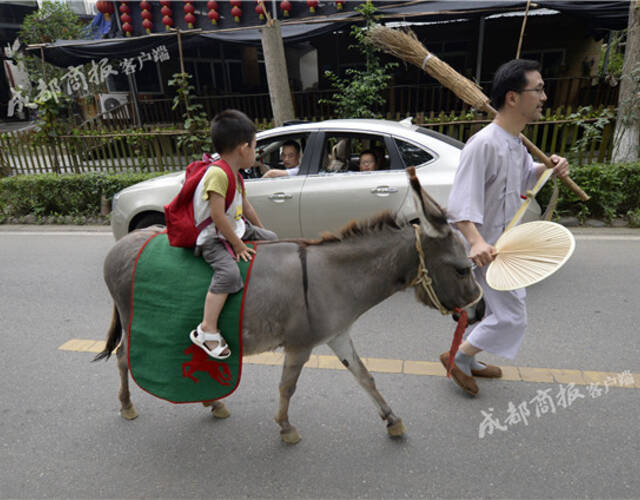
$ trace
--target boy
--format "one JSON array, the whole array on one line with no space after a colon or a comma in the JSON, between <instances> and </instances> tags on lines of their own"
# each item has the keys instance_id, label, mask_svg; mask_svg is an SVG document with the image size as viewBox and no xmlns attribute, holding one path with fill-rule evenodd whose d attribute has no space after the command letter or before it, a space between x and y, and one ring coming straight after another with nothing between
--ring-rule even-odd
<instances>
[{"instance_id":1,"label":"boy","mask_svg":"<svg viewBox=\"0 0 640 500\"><path fill-rule=\"evenodd\" d=\"M244 284L236 262L240 259L248 262L256 251L244 244L242 240L277 240L276 234L264 228L253 207L247 199L241 181L237 179L235 198L225 211L225 197L230 184L226 173L219 166L211 165L196 188L193 204L196 226L210 216L213 222L202 230L196 241L196 250L215 271L205 300L203 321L190 334L191 341L200 347L210 356L217 359L227 359L231 353L218 328L218 319L228 294L238 292ZM211 133L213 144L222 161L226 161L236 178L240 170L252 167L255 162L256 128L245 114L236 110L226 110L215 116L212 122Z\"/></svg>"}]
</instances>

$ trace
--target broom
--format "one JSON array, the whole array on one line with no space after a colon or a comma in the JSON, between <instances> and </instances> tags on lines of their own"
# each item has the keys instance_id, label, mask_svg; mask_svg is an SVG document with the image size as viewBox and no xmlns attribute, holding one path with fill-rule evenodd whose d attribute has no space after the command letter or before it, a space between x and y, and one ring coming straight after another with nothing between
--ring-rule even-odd
<instances>
[{"instance_id":1,"label":"broom","mask_svg":"<svg viewBox=\"0 0 640 500\"><path fill-rule=\"evenodd\" d=\"M371 44L404 61L411 63L425 71L443 85L452 91L465 102L475 108L486 112L495 117L497 112L490 104L489 99L476 84L457 72L449 65L427 50L412 31L401 31L377 25L368 30L367 39ZM531 153L548 168L553 168L554 164L542 151L524 136L520 133L520 138ZM589 200L589 196L573 181L569 177L559 179L583 201Z\"/></svg>"}]
</instances>

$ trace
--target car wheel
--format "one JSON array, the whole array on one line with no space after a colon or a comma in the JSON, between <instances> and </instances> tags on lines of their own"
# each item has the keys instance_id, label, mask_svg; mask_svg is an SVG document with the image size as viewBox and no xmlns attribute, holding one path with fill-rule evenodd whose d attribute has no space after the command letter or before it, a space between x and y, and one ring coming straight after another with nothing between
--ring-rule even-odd
<instances>
[{"instance_id":1,"label":"car wheel","mask_svg":"<svg viewBox=\"0 0 640 500\"><path fill-rule=\"evenodd\" d=\"M155 212L144 214L134 220L131 225L130 230L131 231L148 227L154 225L165 225L165 219L164 214Z\"/></svg>"}]
</instances>

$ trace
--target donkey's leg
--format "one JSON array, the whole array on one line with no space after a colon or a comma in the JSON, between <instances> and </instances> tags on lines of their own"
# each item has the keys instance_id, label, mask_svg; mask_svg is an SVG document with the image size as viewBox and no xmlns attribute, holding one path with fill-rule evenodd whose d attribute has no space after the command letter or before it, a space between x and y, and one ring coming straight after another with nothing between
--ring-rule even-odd
<instances>
[{"instance_id":1,"label":"donkey's leg","mask_svg":"<svg viewBox=\"0 0 640 500\"><path fill-rule=\"evenodd\" d=\"M311 349L305 350L285 351L285 358L279 390L280 390L280 400L278 412L275 418L276 422L281 426L281 439L285 442L291 444L297 443L301 438L296 428L289 423L288 416L289 401L295 391L298 378L303 367L310 357Z\"/></svg>"},{"instance_id":2,"label":"donkey's leg","mask_svg":"<svg viewBox=\"0 0 640 500\"><path fill-rule=\"evenodd\" d=\"M328 344L342 363L355 376L357 380L373 400L382 419L387 421L387 429L390 436L397 437L404 435L406 429L401 419L396 416L376 388L374 380L362 362L355 350L351 339L347 331L328 342Z\"/></svg>"},{"instance_id":3,"label":"donkey's leg","mask_svg":"<svg viewBox=\"0 0 640 500\"><path fill-rule=\"evenodd\" d=\"M211 411L213 416L218 419L224 419L230 417L230 412L224 403L218 400L212 401L206 401L202 404L206 407L211 407Z\"/></svg>"},{"instance_id":4,"label":"donkey's leg","mask_svg":"<svg viewBox=\"0 0 640 500\"><path fill-rule=\"evenodd\" d=\"M134 420L138 415L138 413L131 401L130 397L128 371L128 362L123 344L120 344L116 352L118 368L121 380L121 387L119 393L119 399L121 403L121 408L120 413L122 417L128 420Z\"/></svg>"}]
</instances>

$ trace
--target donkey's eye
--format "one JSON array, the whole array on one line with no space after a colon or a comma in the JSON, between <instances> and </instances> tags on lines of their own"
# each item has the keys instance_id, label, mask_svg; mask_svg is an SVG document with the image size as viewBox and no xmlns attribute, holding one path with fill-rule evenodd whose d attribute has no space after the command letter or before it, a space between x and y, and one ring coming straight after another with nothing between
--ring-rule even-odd
<instances>
[{"instance_id":1,"label":"donkey's eye","mask_svg":"<svg viewBox=\"0 0 640 500\"><path fill-rule=\"evenodd\" d=\"M470 272L471 267L469 266L465 266L467 267L458 267L456 268L456 272L457 276L463 278L468 276Z\"/></svg>"}]
</instances>

